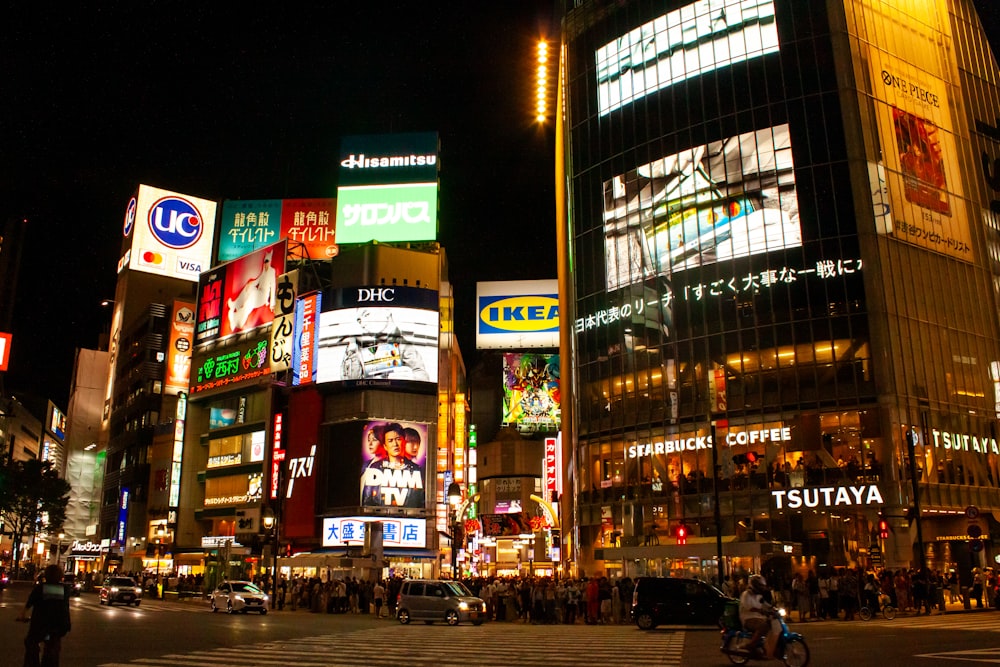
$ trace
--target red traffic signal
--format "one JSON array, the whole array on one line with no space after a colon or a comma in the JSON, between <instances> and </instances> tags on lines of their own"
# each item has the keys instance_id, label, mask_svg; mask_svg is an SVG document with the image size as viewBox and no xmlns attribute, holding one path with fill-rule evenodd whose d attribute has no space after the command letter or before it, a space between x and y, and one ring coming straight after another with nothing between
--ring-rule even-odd
<instances>
[{"instance_id":1,"label":"red traffic signal","mask_svg":"<svg viewBox=\"0 0 1000 667\"><path fill-rule=\"evenodd\" d=\"M878 524L878 533L880 539L888 539L890 530L889 525L887 519L881 518Z\"/></svg>"},{"instance_id":2,"label":"red traffic signal","mask_svg":"<svg viewBox=\"0 0 1000 667\"><path fill-rule=\"evenodd\" d=\"M683 525L679 525L676 531L676 537L678 545L685 545L687 536L687 528Z\"/></svg>"}]
</instances>

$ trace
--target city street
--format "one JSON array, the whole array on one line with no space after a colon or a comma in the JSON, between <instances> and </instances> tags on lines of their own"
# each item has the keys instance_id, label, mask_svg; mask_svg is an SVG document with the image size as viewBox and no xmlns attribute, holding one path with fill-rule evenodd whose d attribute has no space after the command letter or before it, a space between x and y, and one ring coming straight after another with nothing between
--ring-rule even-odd
<instances>
[{"instance_id":1,"label":"city street","mask_svg":"<svg viewBox=\"0 0 1000 667\"><path fill-rule=\"evenodd\" d=\"M141 607L101 607L93 593L73 600L73 630L64 642L62 667L110 667L118 665L144 665L148 667L183 667L239 665L388 666L469 667L482 665L567 667L582 664L609 665L710 666L730 664L718 650L718 632L710 628L663 628L643 633L633 626L551 626L514 623L490 623L480 627L413 624L405 627L389 619L284 611L261 616L212 614L204 603L144 600ZM893 621L795 623L793 629L804 633L812 653L812 666L906 662L911 665L995 664L1000 658L1000 616L990 611L914 617L902 615ZM21 641L26 627L13 621L28 592L27 584L19 582L0 595L0 623L12 641L5 641L0 667L21 665Z\"/></svg>"}]
</instances>

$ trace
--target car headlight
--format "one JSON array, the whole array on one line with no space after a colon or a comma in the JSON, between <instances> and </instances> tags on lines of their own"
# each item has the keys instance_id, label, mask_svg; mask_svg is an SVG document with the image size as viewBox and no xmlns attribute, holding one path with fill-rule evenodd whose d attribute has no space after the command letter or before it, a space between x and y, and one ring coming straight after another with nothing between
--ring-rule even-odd
<instances>
[{"instance_id":1,"label":"car headlight","mask_svg":"<svg viewBox=\"0 0 1000 667\"><path fill-rule=\"evenodd\" d=\"M265 604L269 599L269 596L265 594L265 595L262 596L262 600Z\"/></svg>"},{"instance_id":2,"label":"car headlight","mask_svg":"<svg viewBox=\"0 0 1000 667\"><path fill-rule=\"evenodd\" d=\"M116 587L111 587L110 591L113 595L114 594L118 593L119 589Z\"/></svg>"},{"instance_id":3,"label":"car headlight","mask_svg":"<svg viewBox=\"0 0 1000 667\"><path fill-rule=\"evenodd\" d=\"M140 587L136 587L135 589L135 593L137 594L141 594L143 589Z\"/></svg>"},{"instance_id":4,"label":"car headlight","mask_svg":"<svg viewBox=\"0 0 1000 667\"><path fill-rule=\"evenodd\" d=\"M464 602L459 602L459 606L458 604L460 610L468 610L468 603Z\"/></svg>"},{"instance_id":5,"label":"car headlight","mask_svg":"<svg viewBox=\"0 0 1000 667\"><path fill-rule=\"evenodd\" d=\"M233 599L237 601L244 601L244 599L242 595L237 594L233 596Z\"/></svg>"},{"instance_id":6,"label":"car headlight","mask_svg":"<svg viewBox=\"0 0 1000 667\"><path fill-rule=\"evenodd\" d=\"M780 616L785 617L787 614L786 610L783 608L779 608L777 611Z\"/></svg>"}]
</instances>

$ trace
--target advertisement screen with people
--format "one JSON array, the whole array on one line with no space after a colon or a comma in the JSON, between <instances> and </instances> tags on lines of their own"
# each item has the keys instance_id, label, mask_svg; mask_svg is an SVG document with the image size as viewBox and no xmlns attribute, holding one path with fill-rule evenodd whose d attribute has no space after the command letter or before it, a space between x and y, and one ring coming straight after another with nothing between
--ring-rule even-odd
<instances>
[{"instance_id":1,"label":"advertisement screen with people","mask_svg":"<svg viewBox=\"0 0 1000 667\"><path fill-rule=\"evenodd\" d=\"M363 431L361 485L361 505L367 507L390 507L423 508L425 504L425 472L429 446L427 424L392 421L369 421Z\"/></svg>"},{"instance_id":2,"label":"advertisement screen with people","mask_svg":"<svg viewBox=\"0 0 1000 667\"><path fill-rule=\"evenodd\" d=\"M561 421L559 355L518 353L504 353L503 358L503 408L502 425L515 427L522 432L555 431L559 429Z\"/></svg>"},{"instance_id":3,"label":"advertisement screen with people","mask_svg":"<svg viewBox=\"0 0 1000 667\"><path fill-rule=\"evenodd\" d=\"M384 287L340 288L324 294L317 332L316 383L337 382L353 383L358 386L389 386L416 383L435 387L438 379L438 337L439 329L438 292L426 288Z\"/></svg>"}]
</instances>

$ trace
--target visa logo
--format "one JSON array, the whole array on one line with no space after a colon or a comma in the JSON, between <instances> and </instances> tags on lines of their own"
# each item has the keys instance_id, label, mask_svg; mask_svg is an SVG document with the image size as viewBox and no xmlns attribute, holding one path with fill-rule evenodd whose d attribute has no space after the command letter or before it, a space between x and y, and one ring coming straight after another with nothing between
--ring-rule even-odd
<instances>
[{"instance_id":1,"label":"visa logo","mask_svg":"<svg viewBox=\"0 0 1000 667\"><path fill-rule=\"evenodd\" d=\"M201 273L202 271L200 262L183 259L178 259L177 263L178 265L178 271L184 273Z\"/></svg>"},{"instance_id":2,"label":"visa logo","mask_svg":"<svg viewBox=\"0 0 1000 667\"><path fill-rule=\"evenodd\" d=\"M554 332L559 330L559 311L557 295L521 295L517 296L481 297L479 307L479 333L503 333Z\"/></svg>"}]
</instances>

